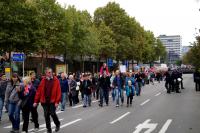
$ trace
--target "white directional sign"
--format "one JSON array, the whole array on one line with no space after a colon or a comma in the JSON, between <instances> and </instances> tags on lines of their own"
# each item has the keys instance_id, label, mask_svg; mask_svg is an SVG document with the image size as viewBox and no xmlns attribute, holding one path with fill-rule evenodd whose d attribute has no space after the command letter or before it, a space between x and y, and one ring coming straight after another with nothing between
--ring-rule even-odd
<instances>
[{"instance_id":1,"label":"white directional sign","mask_svg":"<svg viewBox=\"0 0 200 133\"><path fill-rule=\"evenodd\" d=\"M151 119L147 119L146 121L141 124L139 124L136 128L136 130L132 133L140 133L141 131L146 129L147 130L143 133L149 133L153 132L156 128L158 124L159 123L150 123ZM160 133L165 133L167 130L172 121L172 119L168 119L159 132Z\"/></svg>"}]
</instances>

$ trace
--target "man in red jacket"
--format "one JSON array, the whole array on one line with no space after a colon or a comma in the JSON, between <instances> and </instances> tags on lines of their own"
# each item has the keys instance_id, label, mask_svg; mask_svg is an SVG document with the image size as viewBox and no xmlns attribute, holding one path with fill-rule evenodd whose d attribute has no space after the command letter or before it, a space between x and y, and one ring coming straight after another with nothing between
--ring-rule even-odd
<instances>
[{"instance_id":1,"label":"man in red jacket","mask_svg":"<svg viewBox=\"0 0 200 133\"><path fill-rule=\"evenodd\" d=\"M44 111L44 115L46 123L47 133L52 133L50 117L50 114L56 126L55 132L58 132L60 129L60 122L56 114L56 109L58 106L61 99L61 90L59 81L57 77L55 76L53 76L52 70L51 68L47 68L45 71L46 76L43 78L37 90L34 101L34 105L32 106L36 107L40 101Z\"/></svg>"}]
</instances>

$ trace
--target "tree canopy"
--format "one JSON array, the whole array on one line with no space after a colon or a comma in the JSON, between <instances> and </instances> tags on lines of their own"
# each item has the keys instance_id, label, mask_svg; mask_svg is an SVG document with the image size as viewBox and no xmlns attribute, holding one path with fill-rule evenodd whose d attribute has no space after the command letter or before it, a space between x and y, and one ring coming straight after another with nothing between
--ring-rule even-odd
<instances>
[{"instance_id":1,"label":"tree canopy","mask_svg":"<svg viewBox=\"0 0 200 133\"><path fill-rule=\"evenodd\" d=\"M166 55L166 51L160 40L156 39L153 32L145 30L135 18L128 15L125 10L120 7L120 5L114 2L109 2L106 6L95 9L94 15L90 15L86 10L82 11L78 10L73 6L63 7L54 0L0 0L0 49L7 52L16 51L23 52L27 54L31 53L48 54L63 55L64 59L73 59L77 56L81 57L84 56L93 56L99 59L103 59L112 58L118 60L134 60L138 62L144 62L146 63L155 61L160 57L164 58Z\"/></svg>"}]
</instances>

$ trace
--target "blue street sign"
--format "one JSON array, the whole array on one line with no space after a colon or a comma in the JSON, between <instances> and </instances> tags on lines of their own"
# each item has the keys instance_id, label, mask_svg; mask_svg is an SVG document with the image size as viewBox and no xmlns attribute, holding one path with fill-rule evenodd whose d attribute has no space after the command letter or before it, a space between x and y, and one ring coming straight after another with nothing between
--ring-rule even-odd
<instances>
[{"instance_id":1,"label":"blue street sign","mask_svg":"<svg viewBox=\"0 0 200 133\"><path fill-rule=\"evenodd\" d=\"M129 64L128 60L125 60L123 63L124 66L125 64L127 69L128 68L128 64Z\"/></svg>"},{"instance_id":2,"label":"blue street sign","mask_svg":"<svg viewBox=\"0 0 200 133\"><path fill-rule=\"evenodd\" d=\"M110 57L107 61L107 63L108 67L112 67L113 65L113 61Z\"/></svg>"},{"instance_id":3,"label":"blue street sign","mask_svg":"<svg viewBox=\"0 0 200 133\"><path fill-rule=\"evenodd\" d=\"M18 62L23 62L24 60L24 54L13 54L12 59L13 61Z\"/></svg>"}]
</instances>

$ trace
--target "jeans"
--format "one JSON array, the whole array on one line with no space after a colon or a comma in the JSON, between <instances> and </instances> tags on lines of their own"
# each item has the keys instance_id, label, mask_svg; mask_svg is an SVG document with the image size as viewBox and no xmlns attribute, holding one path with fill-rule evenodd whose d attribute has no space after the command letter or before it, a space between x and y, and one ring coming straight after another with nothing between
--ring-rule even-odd
<instances>
[{"instance_id":1,"label":"jeans","mask_svg":"<svg viewBox=\"0 0 200 133\"><path fill-rule=\"evenodd\" d=\"M12 124L13 129L15 130L19 130L20 122L20 107L16 104L18 103L11 103L9 102L8 112L9 118Z\"/></svg>"},{"instance_id":2,"label":"jeans","mask_svg":"<svg viewBox=\"0 0 200 133\"><path fill-rule=\"evenodd\" d=\"M28 106L30 105L26 106L28 105L24 106L22 109L22 113L24 122L23 123L23 127L22 131L28 132L29 118L31 112L34 111L35 108L33 107ZM32 114L33 121L35 125L35 128L39 128L39 126L37 114L33 113Z\"/></svg>"},{"instance_id":3,"label":"jeans","mask_svg":"<svg viewBox=\"0 0 200 133\"><path fill-rule=\"evenodd\" d=\"M124 99L124 93L122 89L117 88L115 89L116 101L116 105L119 105L119 98L121 98L121 102L123 105Z\"/></svg>"},{"instance_id":4,"label":"jeans","mask_svg":"<svg viewBox=\"0 0 200 133\"><path fill-rule=\"evenodd\" d=\"M113 87L112 92L112 97L113 103L115 100L115 95L116 97L115 90Z\"/></svg>"},{"instance_id":5,"label":"jeans","mask_svg":"<svg viewBox=\"0 0 200 133\"><path fill-rule=\"evenodd\" d=\"M109 90L104 89L100 88L100 105L103 105L103 98L104 98L107 105L108 105L109 97Z\"/></svg>"},{"instance_id":6,"label":"jeans","mask_svg":"<svg viewBox=\"0 0 200 133\"><path fill-rule=\"evenodd\" d=\"M0 119L1 121L3 106L4 108L4 98L2 97L0 97Z\"/></svg>"},{"instance_id":7,"label":"jeans","mask_svg":"<svg viewBox=\"0 0 200 133\"><path fill-rule=\"evenodd\" d=\"M83 103L84 101L84 106L88 106L86 105L91 106L91 95L88 95L84 94L84 98Z\"/></svg>"},{"instance_id":8,"label":"jeans","mask_svg":"<svg viewBox=\"0 0 200 133\"><path fill-rule=\"evenodd\" d=\"M142 84L142 82L136 82L136 95L139 96L140 96Z\"/></svg>"},{"instance_id":9,"label":"jeans","mask_svg":"<svg viewBox=\"0 0 200 133\"><path fill-rule=\"evenodd\" d=\"M46 127L48 131L53 131L51 129L51 125L50 116L51 116L56 126L56 127L60 126L60 122L57 116L56 112L56 108L54 103L47 103L49 104L46 103L44 104L42 104L43 110L44 110L44 114L46 125Z\"/></svg>"},{"instance_id":10,"label":"jeans","mask_svg":"<svg viewBox=\"0 0 200 133\"><path fill-rule=\"evenodd\" d=\"M63 92L61 96L61 110L65 111L63 110L65 110L66 100L67 93Z\"/></svg>"}]
</instances>

